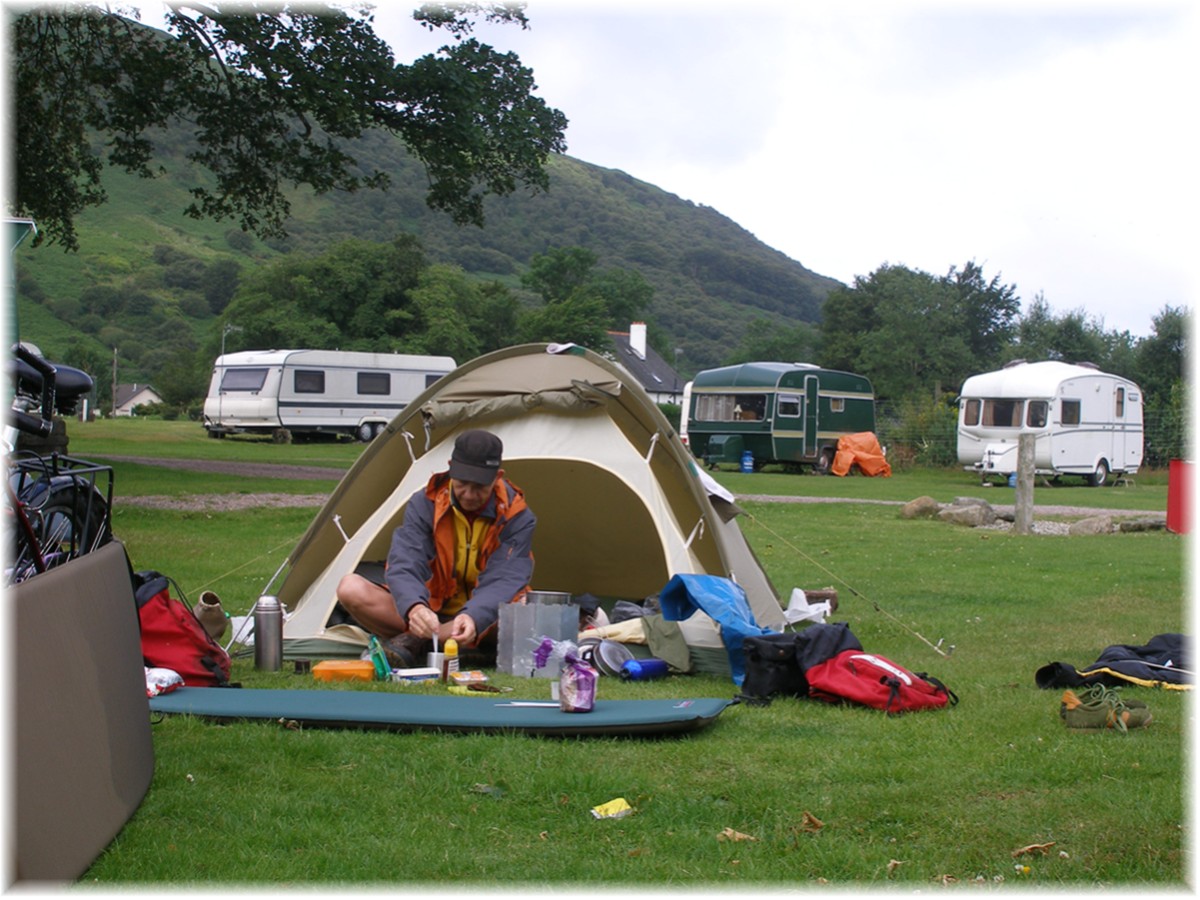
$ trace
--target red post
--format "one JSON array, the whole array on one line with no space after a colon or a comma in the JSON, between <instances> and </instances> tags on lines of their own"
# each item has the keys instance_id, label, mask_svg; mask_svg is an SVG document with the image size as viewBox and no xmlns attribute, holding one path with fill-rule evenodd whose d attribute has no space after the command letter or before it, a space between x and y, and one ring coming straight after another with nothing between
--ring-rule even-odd
<instances>
[{"instance_id":1,"label":"red post","mask_svg":"<svg viewBox=\"0 0 1200 900\"><path fill-rule=\"evenodd\" d=\"M1171 459L1169 465L1169 473L1166 524L1167 529L1178 534L1184 534L1190 531L1192 515L1191 506L1191 496L1192 463L1178 459Z\"/></svg>"}]
</instances>

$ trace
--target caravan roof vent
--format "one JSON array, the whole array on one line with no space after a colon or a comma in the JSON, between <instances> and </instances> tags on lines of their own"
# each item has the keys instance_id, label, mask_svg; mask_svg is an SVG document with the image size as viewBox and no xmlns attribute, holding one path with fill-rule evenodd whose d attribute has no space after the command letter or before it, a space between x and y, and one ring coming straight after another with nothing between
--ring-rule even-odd
<instances>
[{"instance_id":1,"label":"caravan roof vent","mask_svg":"<svg viewBox=\"0 0 1200 900\"><path fill-rule=\"evenodd\" d=\"M1002 368L1006 369L1026 364L1027 360L1023 359L1015 359L1005 364Z\"/></svg>"}]
</instances>

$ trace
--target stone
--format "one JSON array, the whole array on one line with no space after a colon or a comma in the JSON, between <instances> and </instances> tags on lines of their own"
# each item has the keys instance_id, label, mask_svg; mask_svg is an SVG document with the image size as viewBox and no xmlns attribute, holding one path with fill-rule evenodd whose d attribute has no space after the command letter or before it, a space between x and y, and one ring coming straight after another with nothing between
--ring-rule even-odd
<instances>
[{"instance_id":1,"label":"stone","mask_svg":"<svg viewBox=\"0 0 1200 900\"><path fill-rule=\"evenodd\" d=\"M936 517L941 507L939 503L934 498L927 496L921 496L910 501L901 508L900 515L902 519L932 518Z\"/></svg>"}]
</instances>

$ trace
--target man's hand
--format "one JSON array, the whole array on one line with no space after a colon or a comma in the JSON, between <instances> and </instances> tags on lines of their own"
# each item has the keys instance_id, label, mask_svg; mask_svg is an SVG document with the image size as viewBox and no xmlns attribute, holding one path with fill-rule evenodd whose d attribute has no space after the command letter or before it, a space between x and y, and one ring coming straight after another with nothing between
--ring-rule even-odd
<instances>
[{"instance_id":1,"label":"man's hand","mask_svg":"<svg viewBox=\"0 0 1200 900\"><path fill-rule=\"evenodd\" d=\"M449 638L453 638L461 647L473 644L476 639L476 626L474 621L469 615L462 613L455 617L450 624Z\"/></svg>"},{"instance_id":2,"label":"man's hand","mask_svg":"<svg viewBox=\"0 0 1200 900\"><path fill-rule=\"evenodd\" d=\"M407 619L409 633L421 639L431 639L438 629L439 621L437 614L425 604L417 604L410 609Z\"/></svg>"}]
</instances>

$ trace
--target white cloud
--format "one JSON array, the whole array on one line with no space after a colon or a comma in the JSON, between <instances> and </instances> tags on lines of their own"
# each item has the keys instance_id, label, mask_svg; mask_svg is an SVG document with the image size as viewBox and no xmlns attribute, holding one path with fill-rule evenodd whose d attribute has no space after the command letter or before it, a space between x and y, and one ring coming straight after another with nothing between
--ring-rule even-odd
<instances>
[{"instance_id":1,"label":"white cloud","mask_svg":"<svg viewBox=\"0 0 1200 900\"><path fill-rule=\"evenodd\" d=\"M766 2L742 8L710 2L529 0L530 29L482 29L481 38L517 53L535 70L540 95L569 116L568 153L590 163L617 169L726 214L765 242L816 271L847 281L892 261L939 273L973 258L1017 287L1026 304L1041 290L1055 313L1085 308L1111 328L1149 335L1152 317L1163 305L1191 305L1195 138L1190 120L1195 106L1197 16L1183 3L878 3L834 4ZM379 22L403 61L420 29L385 6Z\"/></svg>"}]
</instances>

